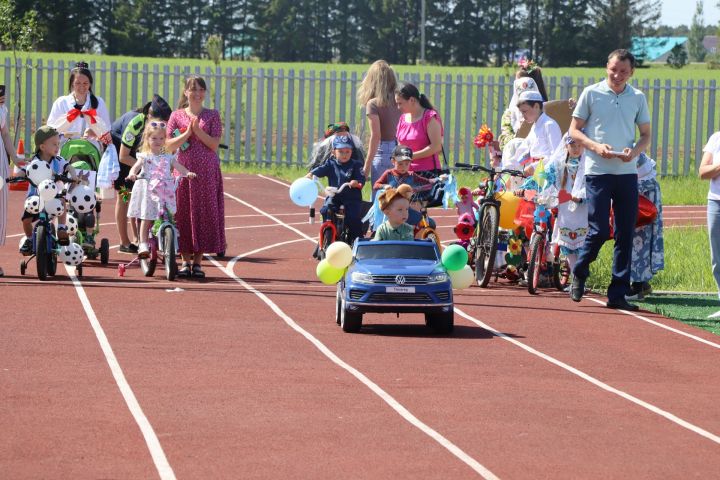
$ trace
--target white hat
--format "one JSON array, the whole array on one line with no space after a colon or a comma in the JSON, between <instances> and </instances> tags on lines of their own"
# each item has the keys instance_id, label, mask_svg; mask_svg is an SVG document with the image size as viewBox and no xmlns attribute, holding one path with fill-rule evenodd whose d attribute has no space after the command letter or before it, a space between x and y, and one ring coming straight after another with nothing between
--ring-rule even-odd
<instances>
[{"instance_id":1,"label":"white hat","mask_svg":"<svg viewBox=\"0 0 720 480\"><path fill-rule=\"evenodd\" d=\"M542 96L538 91L527 90L529 91L524 91L520 93L518 97L517 104L518 105L525 102L535 101L540 102L545 102Z\"/></svg>"}]
</instances>

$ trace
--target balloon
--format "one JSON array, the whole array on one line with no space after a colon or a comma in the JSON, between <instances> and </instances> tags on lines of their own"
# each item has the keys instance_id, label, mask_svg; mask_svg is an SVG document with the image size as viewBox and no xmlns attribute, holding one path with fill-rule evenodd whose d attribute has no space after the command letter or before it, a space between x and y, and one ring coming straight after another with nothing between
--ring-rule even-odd
<instances>
[{"instance_id":1,"label":"balloon","mask_svg":"<svg viewBox=\"0 0 720 480\"><path fill-rule=\"evenodd\" d=\"M38 185L44 180L51 179L53 173L49 164L49 163L42 160L36 159L31 162L26 168L26 174L27 176L33 184Z\"/></svg>"},{"instance_id":2,"label":"balloon","mask_svg":"<svg viewBox=\"0 0 720 480\"><path fill-rule=\"evenodd\" d=\"M87 185L78 185L70 192L70 200L75 210L81 213L88 213L95 209L96 203L96 198L95 191Z\"/></svg>"},{"instance_id":3,"label":"balloon","mask_svg":"<svg viewBox=\"0 0 720 480\"><path fill-rule=\"evenodd\" d=\"M48 201L52 199L56 196L58 190L55 182L51 179L47 179L40 182L37 187L38 194L44 201Z\"/></svg>"},{"instance_id":4,"label":"balloon","mask_svg":"<svg viewBox=\"0 0 720 480\"><path fill-rule=\"evenodd\" d=\"M44 209L47 213L50 218L53 218L61 215L64 211L64 206L62 200L58 198L53 198L44 202Z\"/></svg>"},{"instance_id":5,"label":"balloon","mask_svg":"<svg viewBox=\"0 0 720 480\"><path fill-rule=\"evenodd\" d=\"M338 241L331 244L327 249L326 254L326 258L329 264L335 268L340 269L346 268L352 262L352 250L349 245L341 241Z\"/></svg>"},{"instance_id":6,"label":"balloon","mask_svg":"<svg viewBox=\"0 0 720 480\"><path fill-rule=\"evenodd\" d=\"M74 236L77 231L78 227L78 222L76 218L71 214L69 214L66 219L66 226L68 230L68 235L72 236L73 234Z\"/></svg>"},{"instance_id":7,"label":"balloon","mask_svg":"<svg viewBox=\"0 0 720 480\"><path fill-rule=\"evenodd\" d=\"M76 243L71 243L70 245L61 247L59 254L59 259L67 265L72 266L76 266L83 262L84 254L82 247Z\"/></svg>"},{"instance_id":8,"label":"balloon","mask_svg":"<svg viewBox=\"0 0 720 480\"><path fill-rule=\"evenodd\" d=\"M442 254L442 265L449 271L457 271L463 269L464 266L467 266L468 256L466 249L459 245L454 244L446 247Z\"/></svg>"},{"instance_id":9,"label":"balloon","mask_svg":"<svg viewBox=\"0 0 720 480\"><path fill-rule=\"evenodd\" d=\"M345 270L344 268L338 268L334 267L325 259L318 263L316 269L316 273L319 280L323 283L327 285L332 285L337 283L341 279L344 274Z\"/></svg>"},{"instance_id":10,"label":"balloon","mask_svg":"<svg viewBox=\"0 0 720 480\"><path fill-rule=\"evenodd\" d=\"M36 195L33 195L26 198L24 205L25 211L31 214L38 214L42 208L41 201L40 197Z\"/></svg>"},{"instance_id":11,"label":"balloon","mask_svg":"<svg viewBox=\"0 0 720 480\"><path fill-rule=\"evenodd\" d=\"M474 280L474 273L469 265L465 265L462 269L455 271L448 271L448 274L450 277L453 289L463 289L467 288L471 286Z\"/></svg>"},{"instance_id":12,"label":"balloon","mask_svg":"<svg viewBox=\"0 0 720 480\"><path fill-rule=\"evenodd\" d=\"M292 183L289 190L290 199L297 205L303 207L307 207L312 205L317 197L318 191L316 184L313 180L305 177L301 177Z\"/></svg>"},{"instance_id":13,"label":"balloon","mask_svg":"<svg viewBox=\"0 0 720 480\"><path fill-rule=\"evenodd\" d=\"M520 198L516 196L511 192L506 191L496 195L496 198L501 201L500 210L500 217L499 224L500 228L511 230L515 228L516 226L514 222L516 210L520 202Z\"/></svg>"}]
</instances>

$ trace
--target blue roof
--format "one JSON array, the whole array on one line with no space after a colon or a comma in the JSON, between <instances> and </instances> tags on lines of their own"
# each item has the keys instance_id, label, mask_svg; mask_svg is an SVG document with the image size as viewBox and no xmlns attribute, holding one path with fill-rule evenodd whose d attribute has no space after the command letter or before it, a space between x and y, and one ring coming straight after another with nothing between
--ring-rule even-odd
<instances>
[{"instance_id":1,"label":"blue roof","mask_svg":"<svg viewBox=\"0 0 720 480\"><path fill-rule=\"evenodd\" d=\"M651 61L656 59L667 53L677 44L683 44L688 41L688 37L632 37L632 53L638 57Z\"/></svg>"}]
</instances>

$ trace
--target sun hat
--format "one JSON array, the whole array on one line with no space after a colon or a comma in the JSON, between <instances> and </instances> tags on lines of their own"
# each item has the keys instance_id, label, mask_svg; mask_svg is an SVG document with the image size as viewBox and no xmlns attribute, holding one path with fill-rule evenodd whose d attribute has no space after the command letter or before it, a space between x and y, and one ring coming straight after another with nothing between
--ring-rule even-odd
<instances>
[{"instance_id":1,"label":"sun hat","mask_svg":"<svg viewBox=\"0 0 720 480\"><path fill-rule=\"evenodd\" d=\"M412 187L406 184L402 184L396 188L390 187L386 189L378 195L378 202L381 210L384 210L390 206L396 199L400 198L404 198L409 201L411 199L413 191Z\"/></svg>"}]
</instances>

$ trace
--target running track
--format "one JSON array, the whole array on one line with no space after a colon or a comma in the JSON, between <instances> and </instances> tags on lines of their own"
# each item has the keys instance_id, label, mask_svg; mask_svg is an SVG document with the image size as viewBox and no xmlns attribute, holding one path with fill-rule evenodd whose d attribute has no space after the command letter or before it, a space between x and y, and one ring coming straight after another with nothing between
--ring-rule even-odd
<instances>
[{"instance_id":1,"label":"running track","mask_svg":"<svg viewBox=\"0 0 720 480\"><path fill-rule=\"evenodd\" d=\"M289 203L286 185L260 176L239 176L225 178L229 258L206 263L206 281L148 279L137 268L118 279L115 264L130 258L113 250L109 267L88 263L82 279L69 278L63 266L55 280L39 284L32 264L26 277L18 276L17 236L0 249L0 262L7 274L0 282L3 334L0 339L0 478L360 478L364 479L471 478L712 478L720 473L720 337L646 312L636 316L603 308L594 297L575 305L564 295L548 291L533 297L518 287L497 286L456 292L456 330L450 338L428 335L420 316L366 315L362 334L344 334L334 322L334 289L316 282L311 252L318 225L307 225L305 211ZM20 217L22 194L12 193L10 212ZM450 239L451 213L440 220L442 238ZM114 227L108 224L101 233L117 245ZM105 205L103 223L112 221L112 207ZM19 233L19 220L9 230Z\"/></svg>"}]
</instances>

